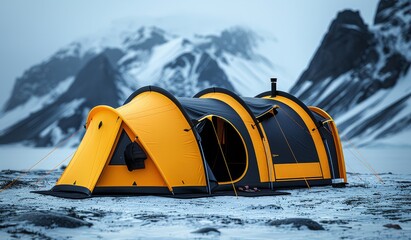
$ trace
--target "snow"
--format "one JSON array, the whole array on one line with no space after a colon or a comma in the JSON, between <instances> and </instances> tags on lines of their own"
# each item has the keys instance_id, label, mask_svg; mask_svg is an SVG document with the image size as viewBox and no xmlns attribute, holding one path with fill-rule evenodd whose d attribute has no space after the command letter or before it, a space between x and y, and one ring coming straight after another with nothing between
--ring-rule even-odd
<instances>
[{"instance_id":1,"label":"snow","mask_svg":"<svg viewBox=\"0 0 411 240\"><path fill-rule=\"evenodd\" d=\"M273 76L273 72L270 67L266 65L262 62L254 62L239 58L233 58L227 57L229 64L220 64L220 66L228 76L232 83L234 87L240 95L245 96L251 96L256 95L269 90L270 82L270 76Z\"/></svg>"},{"instance_id":2,"label":"snow","mask_svg":"<svg viewBox=\"0 0 411 240\"><path fill-rule=\"evenodd\" d=\"M73 200L35 194L29 191L50 189L62 173L58 166L63 160L66 166L70 160L64 160L76 151L72 148L59 148L53 152L30 172L6 171L4 169L26 170L54 149L48 148L30 148L16 145L0 148L0 182L3 187L5 182L19 177L20 184L0 192L0 239L9 239L13 234L19 238L42 238L46 236L52 239L72 238L81 239L101 238L106 239L137 239L141 238L158 239L265 239L275 237L281 239L333 239L338 238L361 239L403 239L411 236L411 213L408 202L411 191L411 167L407 158L411 153L411 148L379 148L345 149L349 184L346 188L316 187L309 189L281 190L291 193L291 195L252 198L242 197L218 197L194 199L177 199L151 196L117 197L98 197L81 200ZM23 213L30 213L37 211L56 212L64 214L73 214L94 225L72 229L58 227L53 229L32 225L26 222L14 222L13 217ZM313 231L306 228L295 229L289 225L276 227L266 224L272 220L290 218L309 218L321 224L326 231ZM351 155L358 155L358 151L383 179L383 184ZM220 233L204 235L191 233L206 226L216 228ZM390 229L383 226L387 224L399 224L403 230ZM54 168L58 170L47 171Z\"/></svg>"},{"instance_id":3,"label":"snow","mask_svg":"<svg viewBox=\"0 0 411 240\"><path fill-rule=\"evenodd\" d=\"M360 27L356 25L352 24L342 24L341 26L344 28L353 30L358 31L362 31Z\"/></svg>"},{"instance_id":4,"label":"snow","mask_svg":"<svg viewBox=\"0 0 411 240\"><path fill-rule=\"evenodd\" d=\"M140 67L129 70L128 73L136 79L141 86L152 85L160 76L162 72L158 70L161 69L168 63L169 63L170 59L174 59L184 53L193 50L189 48L182 48L183 38L177 38L172 40L171 40L166 43L159 46L154 47L151 57L147 60L149 61L145 63Z\"/></svg>"},{"instance_id":5,"label":"snow","mask_svg":"<svg viewBox=\"0 0 411 240\"><path fill-rule=\"evenodd\" d=\"M338 117L336 120L337 126L347 120L357 115L357 120L341 132L341 136L344 136L344 133L348 133L349 131L373 116L380 113L399 100L403 97L411 93L411 87L409 79L411 79L411 68L405 75L400 78L395 86L391 89L381 90L365 101L357 105L347 113ZM396 138L395 136L390 138L393 142L390 142L385 139L380 140L374 138L379 134L403 118L410 115L411 109L411 105L409 101L407 101L405 106L391 119L382 126L376 129L369 129L369 132L362 135L360 139L353 140L357 145L364 144L362 143L377 145L383 143L387 143L391 145L402 145L406 142L398 140L405 138L403 137ZM410 132L409 130L404 132Z\"/></svg>"}]
</instances>

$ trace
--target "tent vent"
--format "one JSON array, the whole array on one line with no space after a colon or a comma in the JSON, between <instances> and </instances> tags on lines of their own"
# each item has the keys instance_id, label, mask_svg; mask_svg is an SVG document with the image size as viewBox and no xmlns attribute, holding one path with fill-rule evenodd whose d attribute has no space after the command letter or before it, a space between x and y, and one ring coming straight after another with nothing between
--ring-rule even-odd
<instances>
[{"instance_id":1,"label":"tent vent","mask_svg":"<svg viewBox=\"0 0 411 240\"><path fill-rule=\"evenodd\" d=\"M73 185L76 185L76 181L74 181Z\"/></svg>"},{"instance_id":2,"label":"tent vent","mask_svg":"<svg viewBox=\"0 0 411 240\"><path fill-rule=\"evenodd\" d=\"M277 83L277 78L271 78L271 97L276 97L277 91L277 85L276 87Z\"/></svg>"},{"instance_id":3,"label":"tent vent","mask_svg":"<svg viewBox=\"0 0 411 240\"><path fill-rule=\"evenodd\" d=\"M98 126L98 129L100 129L103 123L102 122L101 120Z\"/></svg>"},{"instance_id":4,"label":"tent vent","mask_svg":"<svg viewBox=\"0 0 411 240\"><path fill-rule=\"evenodd\" d=\"M132 185L135 186L137 186L136 182L134 181Z\"/></svg>"}]
</instances>

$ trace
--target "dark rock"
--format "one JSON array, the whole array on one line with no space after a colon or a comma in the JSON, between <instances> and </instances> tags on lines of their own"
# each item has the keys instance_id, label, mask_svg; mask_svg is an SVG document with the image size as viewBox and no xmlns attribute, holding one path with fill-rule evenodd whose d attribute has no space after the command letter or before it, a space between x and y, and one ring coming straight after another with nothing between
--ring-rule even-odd
<instances>
[{"instance_id":1,"label":"dark rock","mask_svg":"<svg viewBox=\"0 0 411 240\"><path fill-rule=\"evenodd\" d=\"M398 224L387 224L383 225L384 227L389 228L400 230L402 229L400 225Z\"/></svg>"},{"instance_id":2,"label":"dark rock","mask_svg":"<svg viewBox=\"0 0 411 240\"><path fill-rule=\"evenodd\" d=\"M284 209L280 206L274 205L275 204L271 204L263 206L261 205L255 206L251 206L251 209L254 209L252 210L256 209L260 210L269 209L280 210Z\"/></svg>"},{"instance_id":3,"label":"dark rock","mask_svg":"<svg viewBox=\"0 0 411 240\"><path fill-rule=\"evenodd\" d=\"M42 233L36 231L30 230L23 228L19 228L15 229L12 229L7 231L10 235L11 233L11 237L18 239L26 238L28 236L30 237L26 239L38 239L49 240L53 239Z\"/></svg>"},{"instance_id":4,"label":"dark rock","mask_svg":"<svg viewBox=\"0 0 411 240\"><path fill-rule=\"evenodd\" d=\"M345 220L341 220L337 219L335 220L324 220L320 221L320 223L327 224L333 224L344 225L349 224L349 221Z\"/></svg>"},{"instance_id":5,"label":"dark rock","mask_svg":"<svg viewBox=\"0 0 411 240\"><path fill-rule=\"evenodd\" d=\"M15 180L8 180L2 183L0 183L0 189L4 189L17 188L21 188L27 186L29 186L32 185L27 182L25 182L17 179Z\"/></svg>"},{"instance_id":6,"label":"dark rock","mask_svg":"<svg viewBox=\"0 0 411 240\"><path fill-rule=\"evenodd\" d=\"M302 75L298 81L304 81L308 79L314 82L321 81L330 76L334 78L351 69L358 63L369 45L371 37L367 26L362 19L359 13L349 10L344 10L346 11L339 12L336 19L331 24L329 29L316 53L311 61L307 70ZM350 52L346 50L350 48Z\"/></svg>"},{"instance_id":7,"label":"dark rock","mask_svg":"<svg viewBox=\"0 0 411 240\"><path fill-rule=\"evenodd\" d=\"M87 222L83 220L65 215L58 213L52 212L48 212L36 211L34 212L30 212L22 214L18 216L13 220L18 221L26 221L37 226L41 226L51 228L59 227L68 228L76 228L84 226L88 226L88 227L92 226L92 223Z\"/></svg>"},{"instance_id":8,"label":"dark rock","mask_svg":"<svg viewBox=\"0 0 411 240\"><path fill-rule=\"evenodd\" d=\"M272 226L291 225L296 228L299 229L304 226L311 230L325 230L322 225L317 222L307 218L290 218L286 219L274 220L268 222L268 225Z\"/></svg>"},{"instance_id":9,"label":"dark rock","mask_svg":"<svg viewBox=\"0 0 411 240\"><path fill-rule=\"evenodd\" d=\"M215 234L220 235L221 233L218 229L211 227L204 227L206 228L202 228L192 232L192 233L199 234Z\"/></svg>"}]
</instances>

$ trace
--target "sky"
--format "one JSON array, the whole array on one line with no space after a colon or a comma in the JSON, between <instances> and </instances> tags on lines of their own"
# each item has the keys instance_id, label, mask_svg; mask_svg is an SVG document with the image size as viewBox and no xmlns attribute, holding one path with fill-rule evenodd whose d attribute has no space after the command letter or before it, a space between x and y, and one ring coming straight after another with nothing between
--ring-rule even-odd
<instances>
[{"instance_id":1,"label":"sky","mask_svg":"<svg viewBox=\"0 0 411 240\"><path fill-rule=\"evenodd\" d=\"M359 10L366 24L372 24L378 1L374 0L312 0L308 1L296 0L255 0L251 1L241 0L144 0L63 0L59 1L47 0L28 1L24 0L0 0L0 105L1 107L10 95L13 86L17 77L21 76L28 68L45 60L62 47L78 39L95 35L122 27L130 23L134 26L139 25L157 25L178 34L197 33L203 34L215 32L228 27L237 25L249 27L257 32L268 33L275 37L282 52L278 58L278 63L287 69L293 77L297 78L307 66L316 49L338 11L345 9Z\"/></svg>"}]
</instances>

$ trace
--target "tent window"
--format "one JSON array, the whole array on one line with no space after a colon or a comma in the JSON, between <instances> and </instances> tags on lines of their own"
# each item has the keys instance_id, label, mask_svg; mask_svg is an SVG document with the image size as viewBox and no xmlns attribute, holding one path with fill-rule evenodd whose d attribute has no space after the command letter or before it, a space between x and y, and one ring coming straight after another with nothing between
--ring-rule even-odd
<instances>
[{"instance_id":1,"label":"tent window","mask_svg":"<svg viewBox=\"0 0 411 240\"><path fill-rule=\"evenodd\" d=\"M204 120L199 124L197 126L197 131L200 133L202 146L206 160L213 174L218 182L226 182L230 181L230 178L225 161L227 162L228 167L232 180L235 180L242 176L242 175L246 169L246 151L242 139L236 130L228 123L221 118L213 117L211 122L208 118Z\"/></svg>"},{"instance_id":2,"label":"tent window","mask_svg":"<svg viewBox=\"0 0 411 240\"><path fill-rule=\"evenodd\" d=\"M124 152L126 148L127 145L131 143L131 141L128 136L126 132L123 130L121 134L117 143L117 145L111 159L109 163L109 165L126 165L125 159L124 156Z\"/></svg>"}]
</instances>

